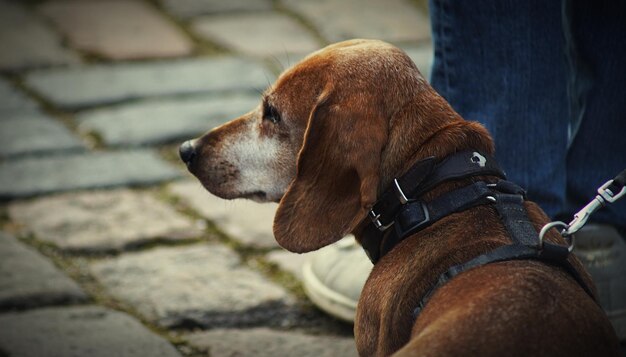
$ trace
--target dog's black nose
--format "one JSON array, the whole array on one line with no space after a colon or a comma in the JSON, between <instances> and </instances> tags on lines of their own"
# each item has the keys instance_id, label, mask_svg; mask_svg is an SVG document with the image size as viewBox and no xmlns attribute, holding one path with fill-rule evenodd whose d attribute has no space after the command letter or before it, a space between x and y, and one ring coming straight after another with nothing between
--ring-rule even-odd
<instances>
[{"instance_id":1,"label":"dog's black nose","mask_svg":"<svg viewBox=\"0 0 626 357\"><path fill-rule=\"evenodd\" d=\"M182 161L188 165L190 165L193 161L196 155L194 146L191 140L187 141L185 141L179 148L179 155Z\"/></svg>"}]
</instances>

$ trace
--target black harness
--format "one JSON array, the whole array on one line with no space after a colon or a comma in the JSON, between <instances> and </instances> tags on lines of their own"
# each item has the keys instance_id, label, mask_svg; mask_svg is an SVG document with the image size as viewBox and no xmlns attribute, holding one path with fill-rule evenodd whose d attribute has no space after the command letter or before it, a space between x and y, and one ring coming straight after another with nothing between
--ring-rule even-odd
<instances>
[{"instance_id":1,"label":"black harness","mask_svg":"<svg viewBox=\"0 0 626 357\"><path fill-rule=\"evenodd\" d=\"M524 190L514 183L505 180L506 176L493 157L476 151L465 151L450 156L439 163L432 157L419 161L403 176L393 181L392 187L384 193L369 212L370 222L363 231L361 244L374 265L382 257L407 237L425 228L444 217L480 205L490 204L494 206L514 244L502 246L462 264L451 267L439 277L437 281L422 298L414 312L416 318L435 291L457 275L467 270L491 263L512 260L536 260L561 267L571 275L593 300L595 297L578 272L567 260L570 251L569 247L543 242L528 217L523 203L526 195ZM464 187L445 193L433 200L428 202L418 199L422 195L439 184L450 180L466 178L474 176L493 176L499 179L492 183L478 181Z\"/></svg>"}]
</instances>

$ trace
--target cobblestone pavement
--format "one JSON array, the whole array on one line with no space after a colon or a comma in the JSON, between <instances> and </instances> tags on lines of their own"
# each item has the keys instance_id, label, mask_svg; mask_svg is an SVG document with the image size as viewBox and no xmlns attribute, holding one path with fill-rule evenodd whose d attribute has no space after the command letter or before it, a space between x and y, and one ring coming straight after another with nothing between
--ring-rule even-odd
<instances>
[{"instance_id":1,"label":"cobblestone pavement","mask_svg":"<svg viewBox=\"0 0 626 357\"><path fill-rule=\"evenodd\" d=\"M258 101L258 95L279 73L306 54L332 42L359 37L384 39L405 49L427 77L431 58L429 24L424 0L90 0L54 0L20 1L0 0L0 275L0 356L355 356L352 327L318 311L305 297L300 286L302 256L281 251L273 239L271 226L276 204L262 205L246 201L225 201L209 195L176 159L177 144L250 110Z\"/></svg>"}]
</instances>

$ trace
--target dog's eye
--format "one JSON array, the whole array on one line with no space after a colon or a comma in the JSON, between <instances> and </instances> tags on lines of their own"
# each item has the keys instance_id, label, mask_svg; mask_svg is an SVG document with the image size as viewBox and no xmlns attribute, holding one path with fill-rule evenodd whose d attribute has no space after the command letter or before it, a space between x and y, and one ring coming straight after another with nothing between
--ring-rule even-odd
<instances>
[{"instance_id":1,"label":"dog's eye","mask_svg":"<svg viewBox=\"0 0 626 357\"><path fill-rule=\"evenodd\" d=\"M263 114L263 118L264 120L268 120L275 124L276 124L281 121L280 115L277 110L276 108L271 105L267 104L264 105Z\"/></svg>"}]
</instances>

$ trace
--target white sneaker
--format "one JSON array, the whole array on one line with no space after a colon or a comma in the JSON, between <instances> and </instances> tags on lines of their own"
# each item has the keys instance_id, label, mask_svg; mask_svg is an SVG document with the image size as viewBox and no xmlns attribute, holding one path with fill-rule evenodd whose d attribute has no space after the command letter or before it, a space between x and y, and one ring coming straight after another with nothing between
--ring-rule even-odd
<instances>
[{"instance_id":1,"label":"white sneaker","mask_svg":"<svg viewBox=\"0 0 626 357\"><path fill-rule=\"evenodd\" d=\"M303 284L305 292L314 304L327 313L342 320L353 323L360 294L367 278L371 271L373 266L363 250L356 242L353 236L348 236L336 243L315 252L309 260L303 265Z\"/></svg>"}]
</instances>

